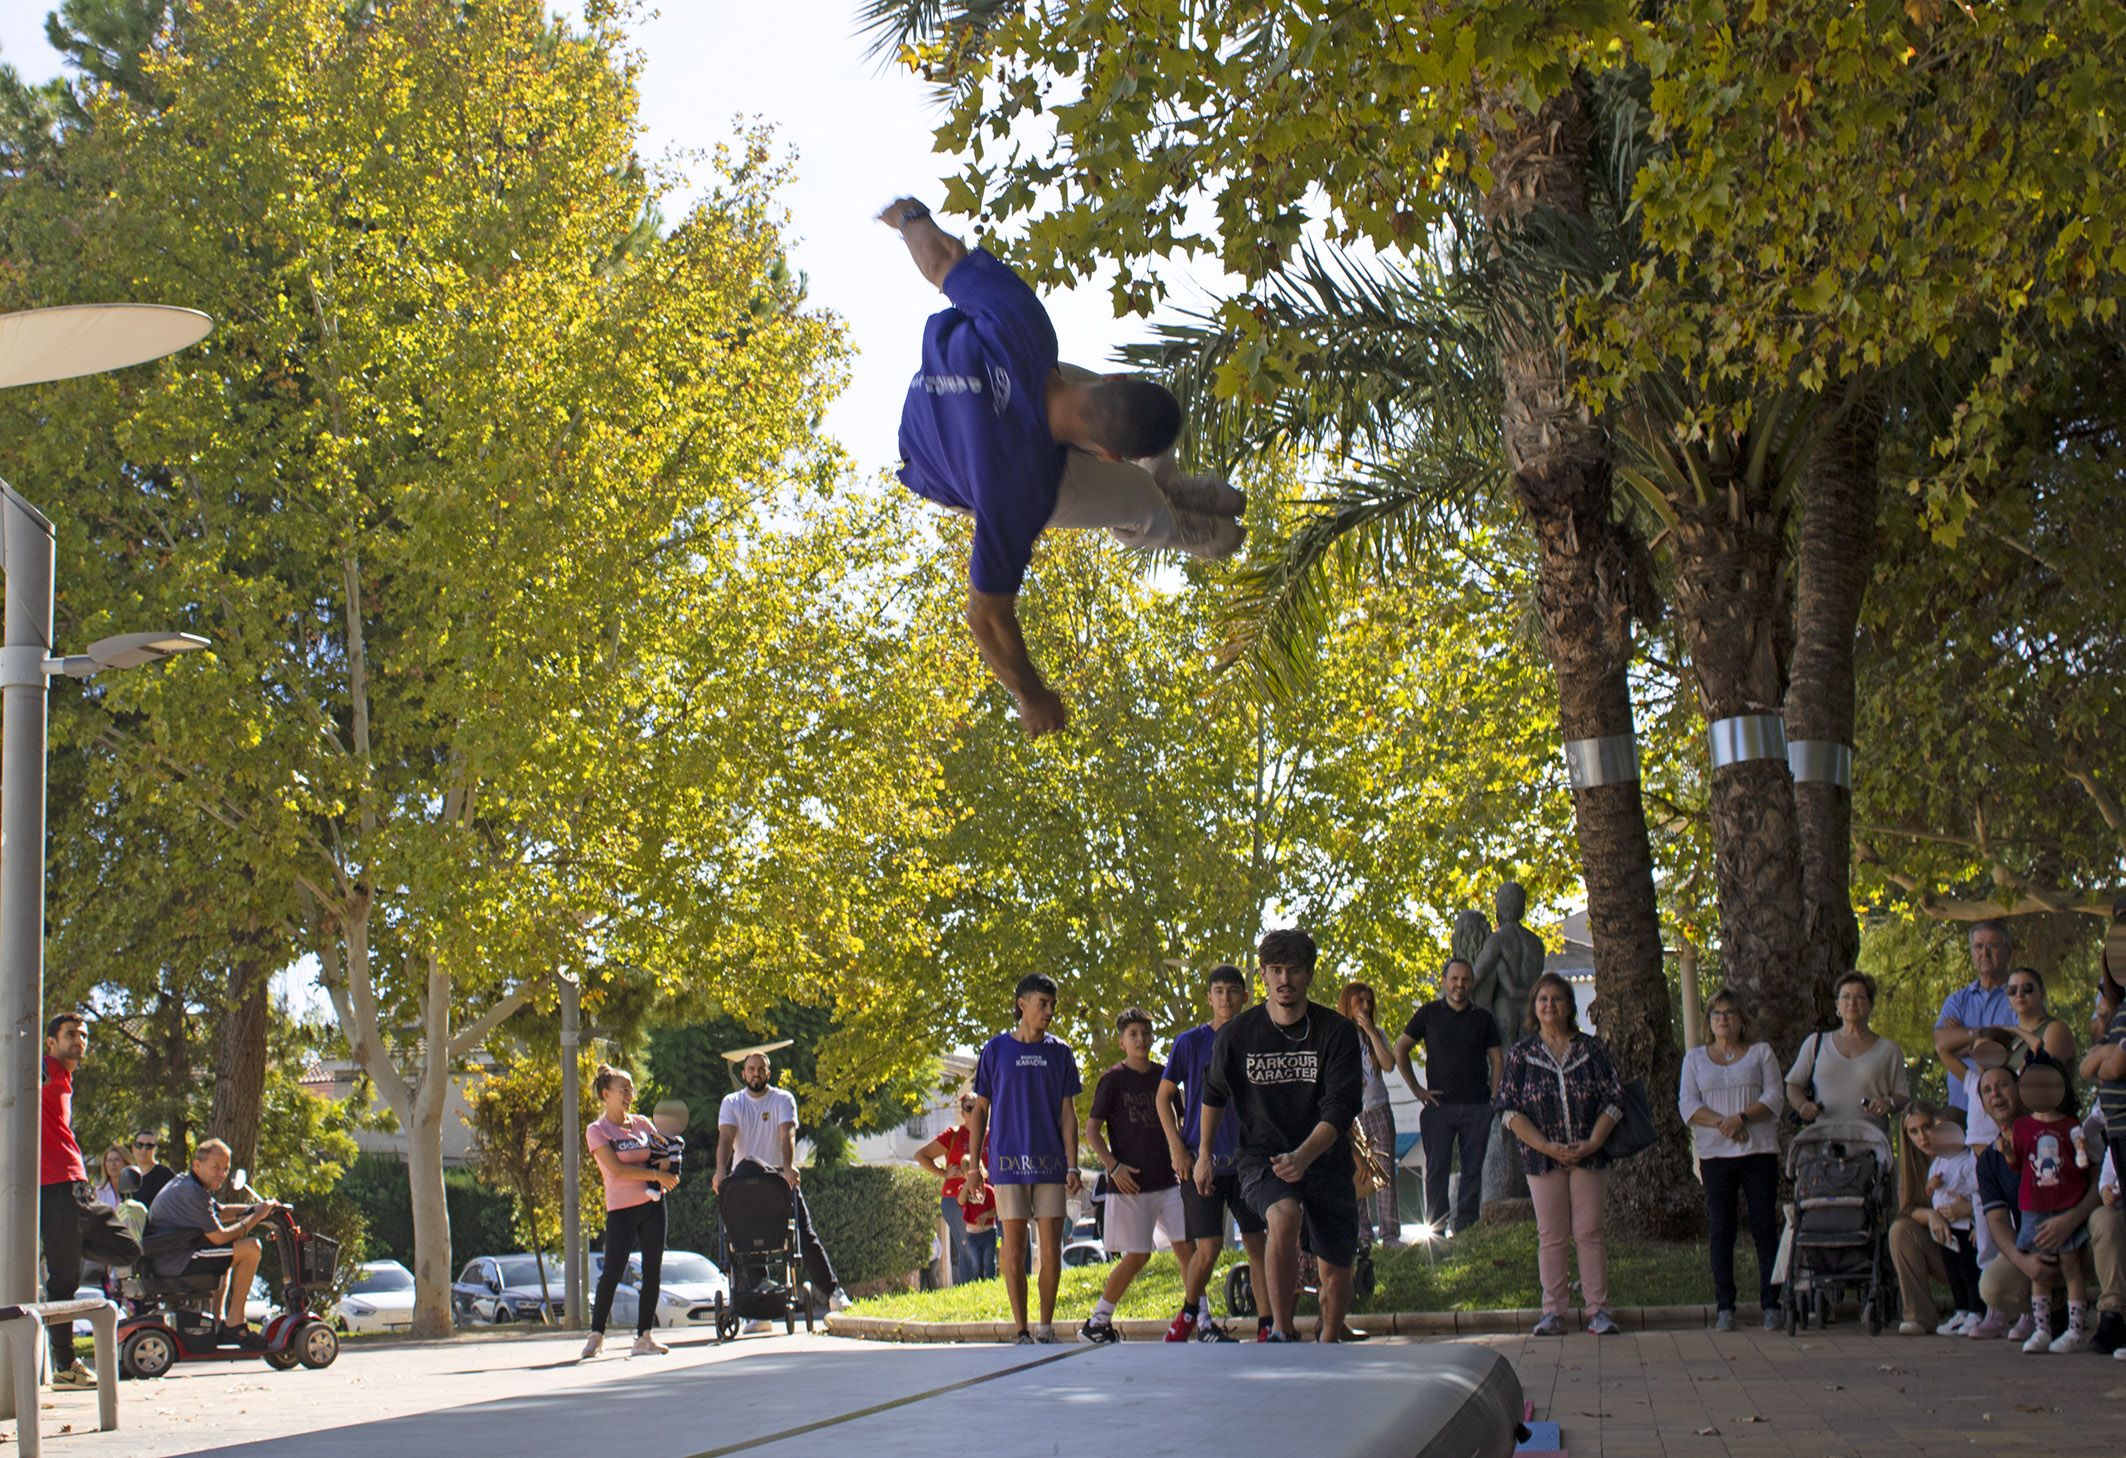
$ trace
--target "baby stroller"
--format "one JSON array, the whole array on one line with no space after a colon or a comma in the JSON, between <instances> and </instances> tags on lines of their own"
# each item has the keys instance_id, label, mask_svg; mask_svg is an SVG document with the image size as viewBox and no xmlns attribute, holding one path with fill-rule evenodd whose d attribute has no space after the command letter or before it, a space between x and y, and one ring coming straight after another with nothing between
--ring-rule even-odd
<instances>
[{"instance_id":1,"label":"baby stroller","mask_svg":"<svg viewBox=\"0 0 2126 1458\"><path fill-rule=\"evenodd\" d=\"M1856 1296L1867 1331L1876 1336L1896 1314L1895 1283L1888 1280L1888 1232L1894 1212L1890 1139L1882 1129L1867 1121L1823 1121L1804 1127L1792 1140L1786 1163L1791 1189L1782 1254L1785 1272L1781 1313L1790 1336L1813 1324L1827 1326L1838 1297L1847 1293Z\"/></svg>"},{"instance_id":2,"label":"baby stroller","mask_svg":"<svg viewBox=\"0 0 2126 1458\"><path fill-rule=\"evenodd\" d=\"M746 1320L782 1320L786 1333L793 1332L800 1309L808 1332L813 1330L812 1302L802 1298L799 1286L802 1250L791 1191L779 1172L766 1170L732 1174L724 1179L717 1199L719 1218L719 1263L730 1277L731 1295L728 1305L720 1292L714 1301L717 1342L735 1338Z\"/></svg>"}]
</instances>

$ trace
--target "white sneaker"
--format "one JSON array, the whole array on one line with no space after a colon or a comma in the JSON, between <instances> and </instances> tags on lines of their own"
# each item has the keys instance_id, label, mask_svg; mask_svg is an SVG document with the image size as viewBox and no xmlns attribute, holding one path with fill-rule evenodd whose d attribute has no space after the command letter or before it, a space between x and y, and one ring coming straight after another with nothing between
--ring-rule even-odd
<instances>
[{"instance_id":1,"label":"white sneaker","mask_svg":"<svg viewBox=\"0 0 2126 1458\"><path fill-rule=\"evenodd\" d=\"M587 1339L579 1357L579 1361L589 1360L599 1355L602 1349L603 1339L603 1333L593 1332Z\"/></svg>"},{"instance_id":2,"label":"white sneaker","mask_svg":"<svg viewBox=\"0 0 2126 1458\"><path fill-rule=\"evenodd\" d=\"M746 1334L764 1334L773 1330L773 1323L765 1319L755 1319L748 1322L743 1329Z\"/></svg>"},{"instance_id":3,"label":"white sneaker","mask_svg":"<svg viewBox=\"0 0 2126 1458\"><path fill-rule=\"evenodd\" d=\"M2027 1354L2043 1354L2052 1350L2052 1339L2044 1324L2038 1324L2022 1345L2021 1350Z\"/></svg>"},{"instance_id":4,"label":"white sneaker","mask_svg":"<svg viewBox=\"0 0 2126 1458\"><path fill-rule=\"evenodd\" d=\"M2089 1334L2084 1328L2070 1324L2069 1328L2050 1343L2047 1350L2054 1354L2071 1354L2086 1350L2089 1345Z\"/></svg>"},{"instance_id":5,"label":"white sneaker","mask_svg":"<svg viewBox=\"0 0 2126 1458\"><path fill-rule=\"evenodd\" d=\"M1934 1334L1943 1337L1959 1335L1965 1324L1967 1313L1958 1311L1935 1327Z\"/></svg>"},{"instance_id":6,"label":"white sneaker","mask_svg":"<svg viewBox=\"0 0 2126 1458\"><path fill-rule=\"evenodd\" d=\"M2033 1328L2033 1317L2027 1311L2019 1317L2006 1334L2006 1339L2013 1342L2022 1342L2030 1336Z\"/></svg>"},{"instance_id":7,"label":"white sneaker","mask_svg":"<svg viewBox=\"0 0 2126 1458\"><path fill-rule=\"evenodd\" d=\"M49 1384L56 1389L84 1389L97 1387L96 1374L87 1363L76 1360L74 1364L53 1374Z\"/></svg>"},{"instance_id":8,"label":"white sneaker","mask_svg":"<svg viewBox=\"0 0 2126 1458\"><path fill-rule=\"evenodd\" d=\"M1236 554L1244 543L1247 529L1234 518L1204 514L1177 507L1173 512L1176 528L1172 545L1187 555L1207 560L1220 560Z\"/></svg>"},{"instance_id":9,"label":"white sneaker","mask_svg":"<svg viewBox=\"0 0 2126 1458\"><path fill-rule=\"evenodd\" d=\"M639 1332L630 1351L630 1357L661 1355L668 1353L669 1348L660 1342L650 1331Z\"/></svg>"},{"instance_id":10,"label":"white sneaker","mask_svg":"<svg viewBox=\"0 0 2126 1458\"><path fill-rule=\"evenodd\" d=\"M1916 1320L1906 1319L1899 1322L1898 1333L1905 1336L1915 1336L1925 1334L1926 1328Z\"/></svg>"}]
</instances>

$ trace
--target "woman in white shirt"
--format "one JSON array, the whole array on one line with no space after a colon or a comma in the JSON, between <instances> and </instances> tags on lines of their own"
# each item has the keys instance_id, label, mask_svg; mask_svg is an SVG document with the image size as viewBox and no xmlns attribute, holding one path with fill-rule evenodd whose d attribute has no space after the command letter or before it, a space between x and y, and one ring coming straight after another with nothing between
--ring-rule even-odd
<instances>
[{"instance_id":1,"label":"woman in white shirt","mask_svg":"<svg viewBox=\"0 0 2126 1458\"><path fill-rule=\"evenodd\" d=\"M1747 1019L1737 994L1723 987L1707 1004L1711 1043L1688 1051L1682 1067L1678 1111L1691 1127L1707 1204L1711 1264L1716 1296L1716 1331L1734 1331L1737 1295L1734 1271L1738 1195L1745 1205L1757 1254L1763 1326L1770 1330L1779 1326L1779 1297L1772 1276L1777 1253L1778 1115L1783 1105L1778 1064L1767 1044L1747 1042Z\"/></svg>"},{"instance_id":2,"label":"woman in white shirt","mask_svg":"<svg viewBox=\"0 0 2126 1458\"><path fill-rule=\"evenodd\" d=\"M1888 1133L1890 1117L1912 1101L1903 1053L1895 1042L1868 1027L1877 988L1872 978L1856 970L1843 974L1834 986L1835 1002L1841 1025L1836 1031L1815 1033L1806 1038L1786 1076L1787 1098L1803 1122L1869 1120Z\"/></svg>"}]
</instances>

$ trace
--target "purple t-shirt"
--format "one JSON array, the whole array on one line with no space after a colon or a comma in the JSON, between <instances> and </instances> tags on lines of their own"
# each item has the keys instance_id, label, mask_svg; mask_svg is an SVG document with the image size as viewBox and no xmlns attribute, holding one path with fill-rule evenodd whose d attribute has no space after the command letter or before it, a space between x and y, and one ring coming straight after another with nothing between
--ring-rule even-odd
<instances>
[{"instance_id":1,"label":"purple t-shirt","mask_svg":"<svg viewBox=\"0 0 2126 1458\"><path fill-rule=\"evenodd\" d=\"M899 435L902 483L929 500L971 512L976 520L969 578L974 590L998 595L1019 592L1038 536L1054 512L1065 456L1048 429L1046 396L1048 378L1058 364L1059 345L1047 313L1028 284L986 251L971 251L947 275L942 288L954 306L934 314L925 325L920 368L908 388Z\"/></svg>"},{"instance_id":2,"label":"purple t-shirt","mask_svg":"<svg viewBox=\"0 0 2126 1458\"><path fill-rule=\"evenodd\" d=\"M1073 1051L1059 1039L1045 1034L1039 1042L1024 1043L1008 1032L992 1038L980 1051L973 1091L990 1102L987 1167L992 1185L1024 1185L1062 1183L1074 1165L1072 1154L1064 1149L1061 1126L1061 1101L1077 1095L1083 1087Z\"/></svg>"},{"instance_id":3,"label":"purple t-shirt","mask_svg":"<svg viewBox=\"0 0 2126 1458\"><path fill-rule=\"evenodd\" d=\"M1165 1078L1178 1086L1183 1096L1182 1140L1189 1150L1198 1152L1203 1092L1207 1084L1217 1030L1206 1024L1187 1030L1176 1039L1166 1065ZM1239 1138L1239 1120L1234 1117L1223 1117L1212 1149L1213 1172L1222 1173L1234 1170Z\"/></svg>"}]
</instances>

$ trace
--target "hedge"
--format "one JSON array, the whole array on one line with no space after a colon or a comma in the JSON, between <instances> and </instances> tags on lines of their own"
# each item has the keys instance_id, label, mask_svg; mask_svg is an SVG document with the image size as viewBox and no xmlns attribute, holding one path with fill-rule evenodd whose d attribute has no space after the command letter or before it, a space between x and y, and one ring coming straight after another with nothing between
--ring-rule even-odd
<instances>
[{"instance_id":1,"label":"hedge","mask_svg":"<svg viewBox=\"0 0 2126 1458\"><path fill-rule=\"evenodd\" d=\"M907 1275L929 1262L938 1211L938 1181L919 1170L904 1166L850 1166L803 1170L802 1185L816 1232L831 1257L840 1283L850 1288ZM708 1178L690 1173L669 1197L667 1245L714 1256L717 1246L717 1216Z\"/></svg>"},{"instance_id":2,"label":"hedge","mask_svg":"<svg viewBox=\"0 0 2126 1458\"><path fill-rule=\"evenodd\" d=\"M365 1259L395 1259L412 1268L413 1240L410 1181L405 1164L395 1154L371 1151L358 1156L335 1191L359 1209L364 1226ZM445 1172L446 1209L449 1217L452 1248L450 1266L453 1275L475 1256L513 1252L518 1248L513 1230L514 1202L511 1196L479 1184L469 1171L453 1169Z\"/></svg>"}]
</instances>

